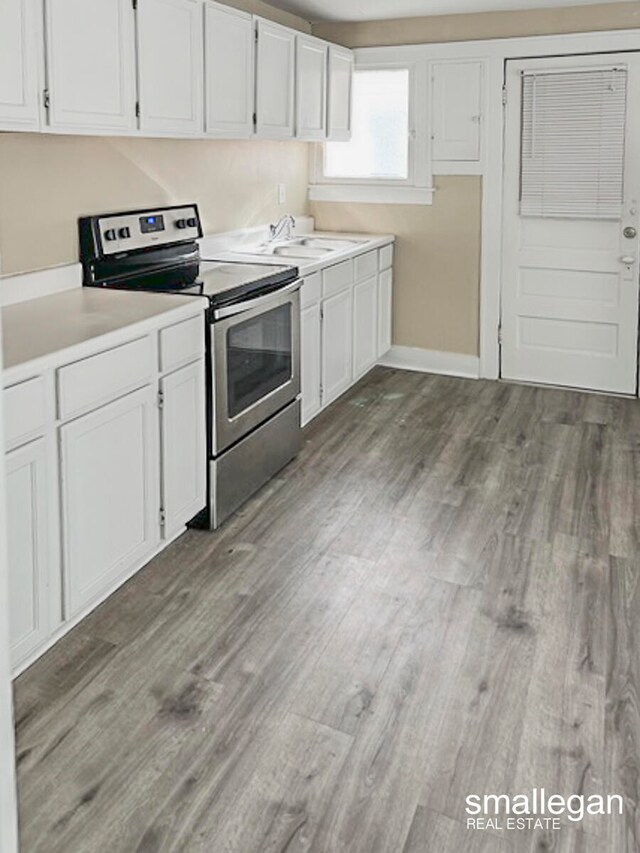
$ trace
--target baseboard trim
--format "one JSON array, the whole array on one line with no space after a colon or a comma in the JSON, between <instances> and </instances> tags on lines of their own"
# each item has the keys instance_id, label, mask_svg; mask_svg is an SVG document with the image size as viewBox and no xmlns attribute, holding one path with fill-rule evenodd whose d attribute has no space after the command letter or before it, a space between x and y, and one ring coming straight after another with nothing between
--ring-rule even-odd
<instances>
[{"instance_id":1,"label":"baseboard trim","mask_svg":"<svg viewBox=\"0 0 640 853\"><path fill-rule=\"evenodd\" d=\"M382 366L414 371L477 379L480 375L480 357L463 354L441 351L436 351L419 348L394 345L386 354L379 359L378 364Z\"/></svg>"}]
</instances>

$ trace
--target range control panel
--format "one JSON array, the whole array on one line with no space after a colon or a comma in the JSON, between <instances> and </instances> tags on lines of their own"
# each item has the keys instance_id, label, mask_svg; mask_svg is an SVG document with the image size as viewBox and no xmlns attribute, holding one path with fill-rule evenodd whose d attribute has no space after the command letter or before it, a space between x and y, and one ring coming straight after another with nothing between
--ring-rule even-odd
<instances>
[{"instance_id":1,"label":"range control panel","mask_svg":"<svg viewBox=\"0 0 640 853\"><path fill-rule=\"evenodd\" d=\"M154 210L130 212L97 217L96 222L100 243L100 255L106 256L129 251L163 246L189 240L194 240L202 236L201 225L197 205L188 205L179 207L159 208Z\"/></svg>"}]
</instances>

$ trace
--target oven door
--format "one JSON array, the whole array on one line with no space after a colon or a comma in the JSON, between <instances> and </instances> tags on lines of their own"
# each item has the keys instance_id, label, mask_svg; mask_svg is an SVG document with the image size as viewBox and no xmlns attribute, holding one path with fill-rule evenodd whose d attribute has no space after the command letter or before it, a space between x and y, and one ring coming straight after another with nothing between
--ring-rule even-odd
<instances>
[{"instance_id":1,"label":"oven door","mask_svg":"<svg viewBox=\"0 0 640 853\"><path fill-rule=\"evenodd\" d=\"M279 291L217 312L211 327L212 342L211 346L214 408L212 420L212 452L217 455L297 398L300 392L300 280Z\"/></svg>"}]
</instances>

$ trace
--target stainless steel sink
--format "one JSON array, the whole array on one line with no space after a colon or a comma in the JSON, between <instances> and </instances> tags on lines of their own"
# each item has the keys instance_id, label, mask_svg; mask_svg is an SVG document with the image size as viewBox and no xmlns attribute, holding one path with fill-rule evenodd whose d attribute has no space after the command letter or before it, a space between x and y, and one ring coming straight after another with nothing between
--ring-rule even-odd
<instances>
[{"instance_id":1,"label":"stainless steel sink","mask_svg":"<svg viewBox=\"0 0 640 853\"><path fill-rule=\"evenodd\" d=\"M253 254L265 256L288 258L294 260L305 260L322 258L360 244L365 241L349 238L299 237L288 240L261 244L237 249L236 251L243 254Z\"/></svg>"}]
</instances>

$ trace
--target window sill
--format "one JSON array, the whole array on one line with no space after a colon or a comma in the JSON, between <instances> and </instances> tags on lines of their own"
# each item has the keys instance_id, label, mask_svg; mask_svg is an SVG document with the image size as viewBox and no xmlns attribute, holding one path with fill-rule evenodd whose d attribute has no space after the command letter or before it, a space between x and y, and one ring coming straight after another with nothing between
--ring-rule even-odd
<instances>
[{"instance_id":1,"label":"window sill","mask_svg":"<svg viewBox=\"0 0 640 853\"><path fill-rule=\"evenodd\" d=\"M377 204L431 205L433 201L434 187L391 186L351 184L311 184L309 188L309 199L313 201L338 202L348 202Z\"/></svg>"}]
</instances>

